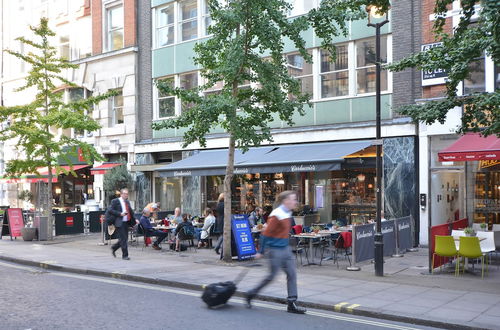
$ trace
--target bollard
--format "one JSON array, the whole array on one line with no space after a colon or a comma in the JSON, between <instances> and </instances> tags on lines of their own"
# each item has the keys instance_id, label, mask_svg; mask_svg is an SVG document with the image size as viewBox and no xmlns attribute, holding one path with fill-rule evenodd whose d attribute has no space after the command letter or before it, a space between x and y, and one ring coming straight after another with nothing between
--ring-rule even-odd
<instances>
[{"instance_id":1,"label":"bollard","mask_svg":"<svg viewBox=\"0 0 500 330\"><path fill-rule=\"evenodd\" d=\"M99 221L101 226L101 230L102 236L101 234L102 241L97 245L101 246L108 245L108 243L105 239L105 233L104 228L105 216L106 215L102 214L99 219Z\"/></svg>"}]
</instances>

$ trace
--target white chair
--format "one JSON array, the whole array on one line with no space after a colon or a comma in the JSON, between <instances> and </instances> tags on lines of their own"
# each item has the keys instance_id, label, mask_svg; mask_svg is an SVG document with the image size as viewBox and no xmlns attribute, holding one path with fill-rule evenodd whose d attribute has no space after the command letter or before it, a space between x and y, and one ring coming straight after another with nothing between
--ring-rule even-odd
<instances>
[{"instance_id":1,"label":"white chair","mask_svg":"<svg viewBox=\"0 0 500 330\"><path fill-rule=\"evenodd\" d=\"M466 236L464 231L462 230L452 230L451 235L451 236L455 237ZM459 240L455 240L456 249L459 250Z\"/></svg>"},{"instance_id":2,"label":"white chair","mask_svg":"<svg viewBox=\"0 0 500 330\"><path fill-rule=\"evenodd\" d=\"M500 231L500 224L493 224L493 226L492 230L495 231Z\"/></svg>"},{"instance_id":3,"label":"white chair","mask_svg":"<svg viewBox=\"0 0 500 330\"><path fill-rule=\"evenodd\" d=\"M494 238L494 232L490 231L480 231L476 233L476 236L481 239L481 238L485 238L484 240L480 241L480 245L482 253L485 254L489 255L489 263L491 263L491 255L494 251L496 254L496 250Z\"/></svg>"}]
</instances>

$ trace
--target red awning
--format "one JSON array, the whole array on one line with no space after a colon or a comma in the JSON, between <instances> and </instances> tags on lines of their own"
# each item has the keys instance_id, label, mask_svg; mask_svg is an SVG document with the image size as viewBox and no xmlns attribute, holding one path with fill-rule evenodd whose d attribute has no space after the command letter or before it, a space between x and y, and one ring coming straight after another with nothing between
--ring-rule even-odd
<instances>
[{"instance_id":1,"label":"red awning","mask_svg":"<svg viewBox=\"0 0 500 330\"><path fill-rule=\"evenodd\" d=\"M443 162L450 161L465 161L488 160L500 160L500 139L495 136L482 137L477 133L467 133L458 139L457 141L447 148L438 153L439 161Z\"/></svg>"},{"instance_id":2,"label":"red awning","mask_svg":"<svg viewBox=\"0 0 500 330\"><path fill-rule=\"evenodd\" d=\"M107 170L111 169L118 166L122 165L122 163L104 163L100 165L91 169L91 173L95 175L96 174L105 174Z\"/></svg>"},{"instance_id":3,"label":"red awning","mask_svg":"<svg viewBox=\"0 0 500 330\"><path fill-rule=\"evenodd\" d=\"M0 178L0 183L35 183L40 181L48 183L48 167L39 167L37 169L39 174L32 173L30 174L24 175L17 177L12 177ZM85 168L89 167L89 165L73 165L72 170L75 171ZM52 182L58 182L58 177L56 174L57 171L56 168L52 168L52 172L53 176L52 178ZM59 167L67 171L71 171L71 167L68 165L64 165ZM58 174L62 174L61 172Z\"/></svg>"},{"instance_id":4,"label":"red awning","mask_svg":"<svg viewBox=\"0 0 500 330\"><path fill-rule=\"evenodd\" d=\"M68 165L63 165L65 166L60 166L60 168L66 171L69 171L70 173L71 169L75 171L88 167L91 167L88 165L73 165L72 168ZM38 172L39 172L41 176L46 176L48 175L48 171L47 167L40 167L42 168L38 168ZM55 175L56 175L56 168L52 168L52 174Z\"/></svg>"}]
</instances>

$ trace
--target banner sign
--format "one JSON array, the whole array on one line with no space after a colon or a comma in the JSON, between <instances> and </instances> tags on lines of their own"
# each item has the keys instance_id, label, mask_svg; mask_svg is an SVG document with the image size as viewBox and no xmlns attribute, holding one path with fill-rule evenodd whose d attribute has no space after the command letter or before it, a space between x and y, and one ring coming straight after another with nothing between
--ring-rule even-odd
<instances>
[{"instance_id":1,"label":"banner sign","mask_svg":"<svg viewBox=\"0 0 500 330\"><path fill-rule=\"evenodd\" d=\"M105 212L106 211L90 211L89 213L88 211L89 227L89 231L93 233L97 232L101 232L101 225L100 220L101 216L104 216Z\"/></svg>"},{"instance_id":2,"label":"banner sign","mask_svg":"<svg viewBox=\"0 0 500 330\"><path fill-rule=\"evenodd\" d=\"M411 232L412 220L410 216L407 217L399 218L394 221L396 221L397 237L399 252L404 252L408 249L412 248L412 237Z\"/></svg>"},{"instance_id":3,"label":"banner sign","mask_svg":"<svg viewBox=\"0 0 500 330\"><path fill-rule=\"evenodd\" d=\"M12 237L20 237L22 236L21 232L21 228L25 227L24 226L24 223L22 209L20 208L10 208L6 210L7 215L6 220L7 220L9 225L10 235Z\"/></svg>"},{"instance_id":4,"label":"banner sign","mask_svg":"<svg viewBox=\"0 0 500 330\"><path fill-rule=\"evenodd\" d=\"M84 232L84 226L83 222L84 214L83 212L71 212L69 213L60 213L54 214L55 220L55 231L56 235L60 235L77 234Z\"/></svg>"},{"instance_id":5,"label":"banner sign","mask_svg":"<svg viewBox=\"0 0 500 330\"><path fill-rule=\"evenodd\" d=\"M442 69L435 69L428 71L422 71L422 86L427 86L443 84L445 83L448 76L446 70ZM421 51L424 52L436 47L442 47L443 43L438 41L437 43L433 43L421 45Z\"/></svg>"},{"instance_id":6,"label":"banner sign","mask_svg":"<svg viewBox=\"0 0 500 330\"><path fill-rule=\"evenodd\" d=\"M381 229L383 236L383 244L384 244L383 248L384 256L392 256L396 251L396 238L395 234L396 234L395 220L387 220L389 221L384 221L381 223L382 227Z\"/></svg>"},{"instance_id":7,"label":"banner sign","mask_svg":"<svg viewBox=\"0 0 500 330\"><path fill-rule=\"evenodd\" d=\"M353 226L353 258L355 263L372 259L374 258L374 246L375 224L366 224L364 225L359 225Z\"/></svg>"},{"instance_id":8,"label":"banner sign","mask_svg":"<svg viewBox=\"0 0 500 330\"><path fill-rule=\"evenodd\" d=\"M232 215L232 232L235 242L238 258L238 260L242 260L250 258L257 253L256 251L252 236L251 229L246 215Z\"/></svg>"}]
</instances>

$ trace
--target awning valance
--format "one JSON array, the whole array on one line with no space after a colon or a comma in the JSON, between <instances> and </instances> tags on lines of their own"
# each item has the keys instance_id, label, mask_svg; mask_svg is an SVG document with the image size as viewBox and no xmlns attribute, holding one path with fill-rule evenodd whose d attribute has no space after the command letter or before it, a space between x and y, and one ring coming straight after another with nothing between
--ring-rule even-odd
<instances>
[{"instance_id":1,"label":"awning valance","mask_svg":"<svg viewBox=\"0 0 500 330\"><path fill-rule=\"evenodd\" d=\"M40 181L44 182L48 182L48 167L40 167L36 169L39 174L34 173L30 174L22 175L18 177L0 177L0 183L35 183ZM52 168L52 182L58 182L58 177L57 172L59 167L59 174L63 174L66 172L71 172L71 170L76 171L84 168L91 167L88 165L73 165L72 167L68 165L62 165L57 168L55 167Z\"/></svg>"},{"instance_id":2,"label":"awning valance","mask_svg":"<svg viewBox=\"0 0 500 330\"><path fill-rule=\"evenodd\" d=\"M312 172L338 170L345 156L366 148L371 145L372 141L350 141L348 142L339 142L308 144L276 146L266 146L249 149L245 154L236 149L235 156L235 174L291 172ZM227 159L227 149L221 150L205 150L185 159L157 169L162 177L187 176L200 176L221 175L225 174Z\"/></svg>"},{"instance_id":3,"label":"awning valance","mask_svg":"<svg viewBox=\"0 0 500 330\"><path fill-rule=\"evenodd\" d=\"M104 163L100 165L93 168L91 168L91 173L95 175L96 174L105 174L106 172L107 171L113 168L124 164L121 163Z\"/></svg>"},{"instance_id":4,"label":"awning valance","mask_svg":"<svg viewBox=\"0 0 500 330\"><path fill-rule=\"evenodd\" d=\"M495 136L482 137L479 133L467 133L458 139L457 141L447 148L438 153L439 161L443 162L450 161L465 161L488 160L500 160L500 139Z\"/></svg>"}]
</instances>

